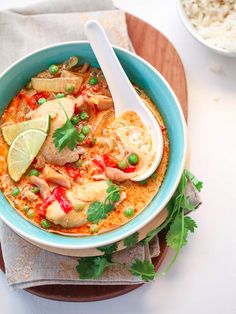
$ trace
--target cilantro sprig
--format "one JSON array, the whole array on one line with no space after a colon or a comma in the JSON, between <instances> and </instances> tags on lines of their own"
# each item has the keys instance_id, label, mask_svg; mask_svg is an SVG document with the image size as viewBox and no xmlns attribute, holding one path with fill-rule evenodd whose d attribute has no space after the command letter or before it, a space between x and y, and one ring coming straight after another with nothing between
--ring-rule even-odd
<instances>
[{"instance_id":1,"label":"cilantro sprig","mask_svg":"<svg viewBox=\"0 0 236 314\"><path fill-rule=\"evenodd\" d=\"M185 169L177 189L167 206L168 216L164 223L157 228L148 233L145 239L140 242L144 245L147 244L163 229L167 229L166 240L167 246L175 250L175 255L167 268L163 274L167 273L172 266L180 252L181 248L187 244L187 239L190 232L194 232L197 226L195 221L191 217L185 216L186 211L190 212L196 209L190 202L186 192L186 186L189 179L200 193L203 183L196 178L193 174L186 170ZM81 279L98 278L102 275L106 268L118 263L112 261L112 256L111 254L117 250L117 244L113 244L98 248L100 251L104 252L104 255L100 257L81 258L77 267L77 270ZM133 275L141 277L145 281L149 281L154 279L158 275L155 271L152 263L146 260L143 261L136 259L131 266L121 265L128 268ZM135 233L124 240L124 245L128 248L132 247L138 242L138 235ZM114 187L109 189L108 194L111 193L116 194L116 188ZM113 198L116 199L117 195Z\"/></svg>"},{"instance_id":2,"label":"cilantro sprig","mask_svg":"<svg viewBox=\"0 0 236 314\"><path fill-rule=\"evenodd\" d=\"M79 259L79 263L76 267L76 269L79 275L80 279L96 279L100 277L104 272L106 268L112 266L114 262L109 261L107 257L102 256L98 256L96 257L83 257Z\"/></svg>"},{"instance_id":3,"label":"cilantro sprig","mask_svg":"<svg viewBox=\"0 0 236 314\"><path fill-rule=\"evenodd\" d=\"M150 262L147 260L142 261L138 259L136 259L133 263L130 268L131 273L136 276L140 276L142 279L143 280L147 282L153 280L155 277L156 273L154 269L154 265Z\"/></svg>"},{"instance_id":4,"label":"cilantro sprig","mask_svg":"<svg viewBox=\"0 0 236 314\"><path fill-rule=\"evenodd\" d=\"M66 118L66 123L60 128L58 128L54 131L53 136L53 141L55 146L58 150L60 152L63 148L67 146L70 150L74 150L77 145L79 138L79 133L77 129L74 126L69 119L67 114L62 104L60 103L59 103L63 110L65 114Z\"/></svg>"},{"instance_id":5,"label":"cilantro sprig","mask_svg":"<svg viewBox=\"0 0 236 314\"><path fill-rule=\"evenodd\" d=\"M138 240L138 232L136 232L134 233L128 237L124 239L124 246L127 248L131 248L135 246L137 244Z\"/></svg>"},{"instance_id":6,"label":"cilantro sprig","mask_svg":"<svg viewBox=\"0 0 236 314\"><path fill-rule=\"evenodd\" d=\"M105 201L103 202L98 201L91 203L88 209L87 214L87 220L93 223L97 223L103 219L107 217L108 213L112 211L115 207L115 203L119 201L120 200L120 196L121 188L117 185L108 180L107 182L108 186L107 191L106 189L107 195Z\"/></svg>"}]
</instances>

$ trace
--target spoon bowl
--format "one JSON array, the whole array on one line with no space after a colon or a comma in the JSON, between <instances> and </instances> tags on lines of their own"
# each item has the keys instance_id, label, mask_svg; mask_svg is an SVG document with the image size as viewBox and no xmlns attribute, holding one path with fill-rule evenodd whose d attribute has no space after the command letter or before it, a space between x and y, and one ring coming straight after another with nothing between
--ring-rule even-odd
<instances>
[{"instance_id":1,"label":"spoon bowl","mask_svg":"<svg viewBox=\"0 0 236 314\"><path fill-rule=\"evenodd\" d=\"M140 117L151 137L152 141L152 147L155 154L153 161L149 168L143 173L132 178L133 181L140 181L150 177L157 168L161 160L163 152L163 140L161 128L153 114L138 95L128 78L115 54L102 26L96 20L89 20L85 26L85 32L102 70L108 85L113 99L115 110L115 116L119 117L124 113L128 111L135 111Z\"/></svg>"}]
</instances>

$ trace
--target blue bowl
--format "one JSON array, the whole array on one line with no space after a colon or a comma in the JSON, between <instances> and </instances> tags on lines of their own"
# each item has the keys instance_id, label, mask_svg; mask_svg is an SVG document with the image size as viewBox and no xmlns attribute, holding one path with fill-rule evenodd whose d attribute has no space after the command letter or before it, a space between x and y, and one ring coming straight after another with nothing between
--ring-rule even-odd
<instances>
[{"instance_id":1,"label":"blue bowl","mask_svg":"<svg viewBox=\"0 0 236 314\"><path fill-rule=\"evenodd\" d=\"M163 117L168 131L170 143L170 156L168 169L163 183L158 193L147 207L135 218L126 224L113 231L108 232L100 235L84 237L72 237L53 234L43 230L35 226L26 220L20 215L16 211L9 203L2 193L0 195L0 218L12 229L20 235L32 242L39 245L44 245L48 247L64 249L81 249L92 248L101 246L116 242L130 235L140 229L154 218L165 206L173 194L179 182L184 167L186 152L186 129L184 117L179 103L174 93L161 74L143 59L128 51L117 47L113 48L130 80L145 90L156 105ZM95 66L99 66L96 58L88 42L71 42L67 43L62 43L39 50L19 60L6 70L0 77L0 113L2 113L11 100L17 93L33 76L47 68L52 64L57 63L61 63L66 59L74 55L79 55L81 64L86 61Z\"/></svg>"}]
</instances>

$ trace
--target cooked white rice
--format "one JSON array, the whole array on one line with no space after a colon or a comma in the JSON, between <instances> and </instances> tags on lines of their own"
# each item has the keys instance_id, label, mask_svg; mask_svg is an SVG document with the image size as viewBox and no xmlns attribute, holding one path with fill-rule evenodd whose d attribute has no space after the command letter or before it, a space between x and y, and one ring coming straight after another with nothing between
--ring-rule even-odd
<instances>
[{"instance_id":1,"label":"cooked white rice","mask_svg":"<svg viewBox=\"0 0 236 314\"><path fill-rule=\"evenodd\" d=\"M192 24L198 31L201 36L210 44L231 52L236 52L236 0L181 0L184 9Z\"/></svg>"}]
</instances>

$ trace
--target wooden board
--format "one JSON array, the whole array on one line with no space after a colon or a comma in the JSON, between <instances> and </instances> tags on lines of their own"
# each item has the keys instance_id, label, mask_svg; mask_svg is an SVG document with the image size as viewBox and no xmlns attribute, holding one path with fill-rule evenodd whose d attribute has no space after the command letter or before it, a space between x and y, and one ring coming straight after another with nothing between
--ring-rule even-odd
<instances>
[{"instance_id":1,"label":"wooden board","mask_svg":"<svg viewBox=\"0 0 236 314\"><path fill-rule=\"evenodd\" d=\"M186 119L187 121L187 89L184 69L180 58L174 47L172 45L164 35L145 22L127 13L126 17L129 35L134 48L137 54L146 60L156 68L167 80L175 92L181 104ZM25 290L35 295L49 299L61 301L80 302L84 302L104 300L125 294L141 286L139 285L134 285L98 286L87 286L65 285L46 285L27 289ZM161 253L158 257L153 259L156 271L158 270L167 252L167 247L165 241L165 232L161 232L159 236ZM0 245L0 269L5 271L3 258Z\"/></svg>"}]
</instances>

